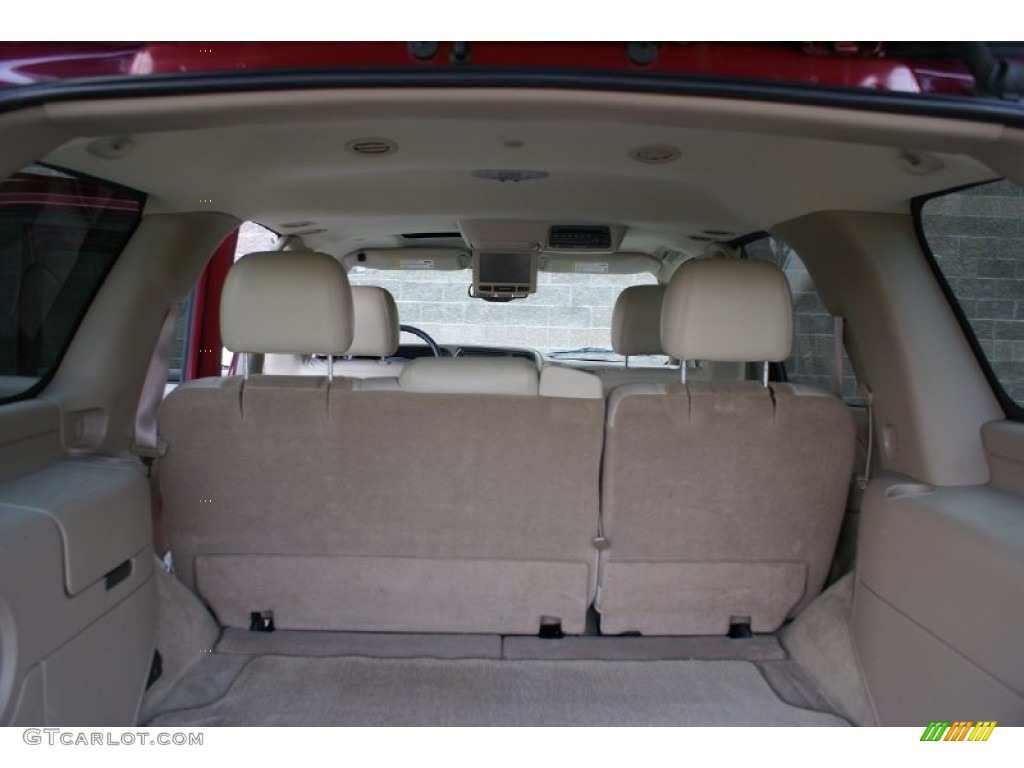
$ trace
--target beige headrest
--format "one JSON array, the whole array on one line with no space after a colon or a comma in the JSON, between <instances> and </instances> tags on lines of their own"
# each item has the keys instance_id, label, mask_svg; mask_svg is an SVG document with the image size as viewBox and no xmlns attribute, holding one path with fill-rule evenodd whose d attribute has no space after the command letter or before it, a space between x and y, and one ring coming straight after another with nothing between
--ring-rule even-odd
<instances>
[{"instance_id":1,"label":"beige headrest","mask_svg":"<svg viewBox=\"0 0 1024 768\"><path fill-rule=\"evenodd\" d=\"M245 353L345 354L352 344L353 326L352 294L345 271L339 261L323 253L299 251L252 252L237 261L228 272L221 299L221 332L224 345L231 351Z\"/></svg>"},{"instance_id":2,"label":"beige headrest","mask_svg":"<svg viewBox=\"0 0 1024 768\"><path fill-rule=\"evenodd\" d=\"M397 306L391 293L383 288L371 286L352 286L352 294L354 317L354 325L352 343L346 354L356 357L388 357L394 355L399 346L400 328Z\"/></svg>"},{"instance_id":3,"label":"beige headrest","mask_svg":"<svg viewBox=\"0 0 1024 768\"><path fill-rule=\"evenodd\" d=\"M660 333L660 328L662 305L665 287L661 285L639 285L626 288L619 294L614 307L611 324L612 349L620 355L636 355L663 354Z\"/></svg>"},{"instance_id":4,"label":"beige headrest","mask_svg":"<svg viewBox=\"0 0 1024 768\"><path fill-rule=\"evenodd\" d=\"M516 358L418 358L404 367L399 378L400 390L408 392L466 394L534 395L539 394L539 374L536 364Z\"/></svg>"},{"instance_id":5,"label":"beige headrest","mask_svg":"<svg viewBox=\"0 0 1024 768\"><path fill-rule=\"evenodd\" d=\"M661 339L665 353L681 360L702 360L719 362L782 361L790 355L793 334L792 300L788 283L782 271L772 263L743 259L696 259L684 263L673 276L666 289L661 317Z\"/></svg>"}]
</instances>

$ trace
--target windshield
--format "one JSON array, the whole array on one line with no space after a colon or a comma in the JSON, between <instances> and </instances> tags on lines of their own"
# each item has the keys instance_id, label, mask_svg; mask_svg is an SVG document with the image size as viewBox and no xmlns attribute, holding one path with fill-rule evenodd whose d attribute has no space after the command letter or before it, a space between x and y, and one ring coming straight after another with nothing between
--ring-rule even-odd
<instances>
[{"instance_id":1,"label":"windshield","mask_svg":"<svg viewBox=\"0 0 1024 768\"><path fill-rule=\"evenodd\" d=\"M376 270L354 266L348 275L353 285L371 285L387 288L396 300L401 324L419 327L443 345L470 345L527 348L536 350L551 358L621 363L624 358L611 350L611 319L616 298L623 289L635 285L657 283L656 278L650 273L622 274L538 273L537 292L527 298L506 303L492 303L469 297L468 290L473 278L471 270L440 271L424 270ZM664 364L666 357L630 357L630 364ZM403 334L402 343L422 343L410 334Z\"/></svg>"}]
</instances>

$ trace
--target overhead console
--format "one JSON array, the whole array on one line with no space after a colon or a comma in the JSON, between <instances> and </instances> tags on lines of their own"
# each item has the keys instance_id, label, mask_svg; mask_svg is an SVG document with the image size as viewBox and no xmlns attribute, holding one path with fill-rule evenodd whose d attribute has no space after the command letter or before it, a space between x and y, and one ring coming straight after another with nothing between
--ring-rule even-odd
<instances>
[{"instance_id":1,"label":"overhead console","mask_svg":"<svg viewBox=\"0 0 1024 768\"><path fill-rule=\"evenodd\" d=\"M627 228L621 225L585 223L562 221L467 220L458 222L461 234L474 251L496 251L501 250L517 252L535 251L541 253L558 253L569 252L585 254L611 254L619 251Z\"/></svg>"},{"instance_id":2,"label":"overhead console","mask_svg":"<svg viewBox=\"0 0 1024 768\"><path fill-rule=\"evenodd\" d=\"M525 298L536 291L538 270L541 260L546 260L549 254L601 255L615 253L621 245L626 227L600 224L583 224L543 221L472 220L458 222L463 239L471 246L473 257L473 283L470 295L490 301L507 301L518 298Z\"/></svg>"}]
</instances>

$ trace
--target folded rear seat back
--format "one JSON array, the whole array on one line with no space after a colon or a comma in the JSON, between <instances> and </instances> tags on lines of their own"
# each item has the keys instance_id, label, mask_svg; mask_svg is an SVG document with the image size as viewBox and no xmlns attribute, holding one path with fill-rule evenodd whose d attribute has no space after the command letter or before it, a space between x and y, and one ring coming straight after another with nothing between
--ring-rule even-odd
<instances>
[{"instance_id":1,"label":"folded rear seat back","mask_svg":"<svg viewBox=\"0 0 1024 768\"><path fill-rule=\"evenodd\" d=\"M343 378L264 376L185 386L170 395L161 410L161 429L168 448L160 473L170 540L180 578L204 597L224 626L249 627L252 612L272 612L276 628L367 631L537 633L544 622L560 622L565 633L583 632L586 612L596 590L596 536L604 406L596 378L577 371L539 375L535 365L515 359L427 359L411 362L389 389ZM278 291L290 292L293 268L277 276ZM325 308L325 323L340 319Z\"/></svg>"},{"instance_id":2,"label":"folded rear seat back","mask_svg":"<svg viewBox=\"0 0 1024 768\"><path fill-rule=\"evenodd\" d=\"M843 515L853 457L853 426L845 405L832 395L809 388L773 382L690 382L624 385L609 397L602 491L602 524L610 546L602 554L599 607L602 631L612 634L631 632L656 635L726 634L734 624L748 624L753 632L772 632L819 593L826 576ZM716 362L779 361L788 357L792 333L790 294L784 275L771 264L735 260L701 260L684 264L669 284L662 316L662 337L667 351L683 361L697 358Z\"/></svg>"}]
</instances>

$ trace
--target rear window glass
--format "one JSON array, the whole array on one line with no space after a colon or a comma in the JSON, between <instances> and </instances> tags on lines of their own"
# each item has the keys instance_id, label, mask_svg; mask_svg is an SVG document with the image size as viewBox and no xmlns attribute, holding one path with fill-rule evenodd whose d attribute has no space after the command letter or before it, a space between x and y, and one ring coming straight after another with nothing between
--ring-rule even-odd
<instances>
[{"instance_id":1,"label":"rear window glass","mask_svg":"<svg viewBox=\"0 0 1024 768\"><path fill-rule=\"evenodd\" d=\"M990 379L1013 418L1024 418L1024 262L1024 186L1008 181L1000 181L953 192L929 199L920 208L920 227L935 261L974 338L977 349L989 367Z\"/></svg>"},{"instance_id":2,"label":"rear window glass","mask_svg":"<svg viewBox=\"0 0 1024 768\"><path fill-rule=\"evenodd\" d=\"M144 200L142 195L95 180L79 178L43 166L31 166L0 183L0 402L29 394L54 371L98 288L139 221Z\"/></svg>"},{"instance_id":3,"label":"rear window glass","mask_svg":"<svg viewBox=\"0 0 1024 768\"><path fill-rule=\"evenodd\" d=\"M555 273L543 271L538 274L537 291L526 299L503 303L490 303L468 295L473 276L470 270L438 271L375 270L356 266L348 273L352 285L372 285L388 289L396 300L401 323L414 326L426 332L442 345L481 345L535 349L551 359L621 364L624 358L611 350L611 318L616 299L624 288L634 285L657 283L656 277L650 273L618 274ZM665 356L634 356L629 359L632 366L664 364ZM405 333L402 343L418 343L419 339Z\"/></svg>"}]
</instances>

